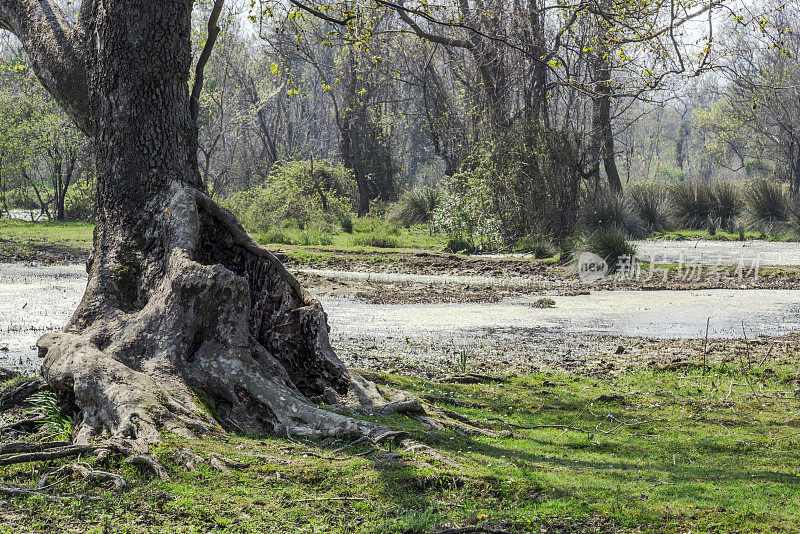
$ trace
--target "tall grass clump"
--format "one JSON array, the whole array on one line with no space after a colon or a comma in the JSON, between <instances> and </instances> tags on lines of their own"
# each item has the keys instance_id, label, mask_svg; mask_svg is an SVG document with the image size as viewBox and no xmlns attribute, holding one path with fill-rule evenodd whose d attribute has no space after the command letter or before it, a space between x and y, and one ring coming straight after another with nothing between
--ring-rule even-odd
<instances>
[{"instance_id":1,"label":"tall grass clump","mask_svg":"<svg viewBox=\"0 0 800 534\"><path fill-rule=\"evenodd\" d=\"M610 228L598 230L588 237L583 247L584 250L594 253L603 258L613 271L618 259L625 256L633 257L636 253L636 246L630 242L625 234L618 229Z\"/></svg>"},{"instance_id":2,"label":"tall grass clump","mask_svg":"<svg viewBox=\"0 0 800 534\"><path fill-rule=\"evenodd\" d=\"M714 204L712 211L712 216L722 229L733 230L736 220L740 215L743 208L743 203L740 191L736 184L728 181L716 181L712 187L712 193Z\"/></svg>"},{"instance_id":3,"label":"tall grass clump","mask_svg":"<svg viewBox=\"0 0 800 534\"><path fill-rule=\"evenodd\" d=\"M517 242L516 247L518 251L531 254L536 259L545 259L554 257L558 252L558 250L553 243L542 237L538 237L536 238L523 238Z\"/></svg>"},{"instance_id":4,"label":"tall grass clump","mask_svg":"<svg viewBox=\"0 0 800 534\"><path fill-rule=\"evenodd\" d=\"M596 196L595 200L584 208L582 217L584 229L591 233L600 230L615 230L634 237L641 237L646 233L645 226L633 208L630 201L626 196L616 194L606 191L602 191Z\"/></svg>"},{"instance_id":5,"label":"tall grass clump","mask_svg":"<svg viewBox=\"0 0 800 534\"><path fill-rule=\"evenodd\" d=\"M633 185L628 192L631 209L645 225L651 231L663 231L668 230L671 226L670 215L668 203L667 190L659 184L645 183Z\"/></svg>"},{"instance_id":6,"label":"tall grass clump","mask_svg":"<svg viewBox=\"0 0 800 534\"><path fill-rule=\"evenodd\" d=\"M431 221L439 200L439 194L437 190L429 187L423 187L410 190L404 193L391 211L390 215L392 219L397 221L408 227L417 224L426 223Z\"/></svg>"},{"instance_id":7,"label":"tall grass clump","mask_svg":"<svg viewBox=\"0 0 800 534\"><path fill-rule=\"evenodd\" d=\"M358 246L363 246L379 248L400 248L401 245L398 239L394 236L383 233L370 233L368 234L363 234L355 236L353 239L354 244Z\"/></svg>"},{"instance_id":8,"label":"tall grass clump","mask_svg":"<svg viewBox=\"0 0 800 534\"><path fill-rule=\"evenodd\" d=\"M751 226L763 232L771 232L788 221L790 213L790 202L781 184L761 179L753 182L748 185L745 193L746 213Z\"/></svg>"},{"instance_id":9,"label":"tall grass clump","mask_svg":"<svg viewBox=\"0 0 800 534\"><path fill-rule=\"evenodd\" d=\"M789 201L787 227L788 231L792 232L795 236L800 237L800 198L796 198Z\"/></svg>"},{"instance_id":10,"label":"tall grass clump","mask_svg":"<svg viewBox=\"0 0 800 534\"><path fill-rule=\"evenodd\" d=\"M57 399L55 394L49 391L43 391L28 398L25 402L31 406L27 411L32 417L43 421L42 428L45 433L44 440L71 441L74 423L74 417L62 414L62 410L58 405Z\"/></svg>"},{"instance_id":11,"label":"tall grass clump","mask_svg":"<svg viewBox=\"0 0 800 534\"><path fill-rule=\"evenodd\" d=\"M696 181L687 181L673 184L669 190L669 198L673 215L677 223L683 228L702 229L706 228L709 219L714 216L715 201L712 189L707 183Z\"/></svg>"}]
</instances>

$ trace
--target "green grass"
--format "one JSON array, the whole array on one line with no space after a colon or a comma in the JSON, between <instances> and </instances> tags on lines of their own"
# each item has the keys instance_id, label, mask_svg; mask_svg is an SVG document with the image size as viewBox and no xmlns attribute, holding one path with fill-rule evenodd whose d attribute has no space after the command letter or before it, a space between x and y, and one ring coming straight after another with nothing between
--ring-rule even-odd
<instances>
[{"instance_id":1,"label":"green grass","mask_svg":"<svg viewBox=\"0 0 800 534\"><path fill-rule=\"evenodd\" d=\"M91 246L94 225L86 222L50 221L33 222L16 220L0 219L0 238L9 239L25 242L26 241L68 243Z\"/></svg>"},{"instance_id":2,"label":"green grass","mask_svg":"<svg viewBox=\"0 0 800 534\"><path fill-rule=\"evenodd\" d=\"M0 262L9 261L69 261L78 262L84 260L92 244L92 235L94 227L91 223L54 221L31 222L2 219L0 223Z\"/></svg>"},{"instance_id":3,"label":"green grass","mask_svg":"<svg viewBox=\"0 0 800 534\"><path fill-rule=\"evenodd\" d=\"M725 241L740 241L738 232L729 232L718 228L716 232L713 236L705 229L700 230L688 229L666 232L655 232L650 235L648 239L669 240L677 241L684 240L702 240ZM747 231L745 234L745 240L755 240L766 239L768 241L774 241L789 242L798 240L798 235L789 232L775 233L766 235L756 231Z\"/></svg>"},{"instance_id":4,"label":"green grass","mask_svg":"<svg viewBox=\"0 0 800 534\"><path fill-rule=\"evenodd\" d=\"M331 460L318 458L332 453L313 444L272 438L258 439L233 436L228 441L205 440L186 442L173 438L156 452L170 471L171 481L158 482L119 462L110 467L135 485L120 495L69 480L56 490L100 496L99 502L69 498L63 502L48 502L39 497L11 498L14 514L0 507L0 528L52 531L68 528L89 532L338 532L391 533L436 532L448 525L501 525L510 532L536 532L544 525L603 525L644 532L796 532L800 515L800 461L797 457L800 421L792 394L797 368L755 369L749 377L756 389L770 390L771 398L753 398L735 363L718 365L707 376L691 365L678 371L641 370L601 379L556 373L513 377L503 384L448 385L412 378L384 375L393 387L480 403L486 407L447 407L481 422L496 417L518 425L570 425L586 431L566 431L550 428L508 431L503 437L468 437L451 432L429 433L415 421L397 416L383 422L404 429L459 464L454 467L420 454L394 449L401 459L351 455L368 451L357 446ZM223 475L208 468L190 474L173 461L176 446L188 446L201 455L219 454L250 463L251 467ZM5 483L34 485L42 473L56 469L59 462L0 468L0 475ZM597 398L622 393L624 400ZM493 422L497 430L506 430L504 424Z\"/></svg>"},{"instance_id":5,"label":"green grass","mask_svg":"<svg viewBox=\"0 0 800 534\"><path fill-rule=\"evenodd\" d=\"M256 240L263 245L280 245L311 246L317 248L328 248L332 250L366 250L378 248L408 249L413 250L440 250L444 249L446 238L440 235L431 235L427 225L418 225L406 228L373 218L353 219L353 232L346 232L339 228L333 228L325 232L318 230L311 231L292 228L252 232ZM392 245L390 246L374 246L372 245Z\"/></svg>"}]
</instances>

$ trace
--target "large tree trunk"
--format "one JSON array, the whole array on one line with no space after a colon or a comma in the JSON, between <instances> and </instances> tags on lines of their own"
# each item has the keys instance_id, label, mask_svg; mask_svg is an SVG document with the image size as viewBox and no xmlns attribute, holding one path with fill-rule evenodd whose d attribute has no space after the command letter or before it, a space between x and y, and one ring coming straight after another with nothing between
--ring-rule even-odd
<instances>
[{"instance_id":1,"label":"large tree trunk","mask_svg":"<svg viewBox=\"0 0 800 534\"><path fill-rule=\"evenodd\" d=\"M82 443L103 436L125 440L133 450L146 450L166 429L188 437L226 427L252 433L272 432L310 436L379 434L386 428L322 409L315 402L363 407L384 404L386 392L348 371L330 348L325 312L270 252L256 245L234 218L207 197L197 166L197 129L189 108L191 0L155 3L138 0L86 0L81 19L85 27L74 29L72 46L85 56L87 111L74 116L93 137L97 163L97 211L93 253L88 263L89 279L84 298L62 333L44 335L38 343L43 361L42 373L51 386L73 393L82 413L75 439ZM23 43L37 41L24 33L25 15L61 17L57 7L42 0L0 0L0 26L22 34ZM13 9L20 3L26 6L21 15ZM37 5L54 11L37 13Z\"/></svg>"}]
</instances>

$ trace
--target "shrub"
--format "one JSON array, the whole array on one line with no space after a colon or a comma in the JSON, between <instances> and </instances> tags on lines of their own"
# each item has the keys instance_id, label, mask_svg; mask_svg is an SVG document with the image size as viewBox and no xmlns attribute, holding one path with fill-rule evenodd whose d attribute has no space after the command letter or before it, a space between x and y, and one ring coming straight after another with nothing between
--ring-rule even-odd
<instances>
[{"instance_id":1,"label":"shrub","mask_svg":"<svg viewBox=\"0 0 800 534\"><path fill-rule=\"evenodd\" d=\"M352 217L348 214L344 214L340 219L340 225L343 232L351 234L353 233L353 222Z\"/></svg>"},{"instance_id":2,"label":"shrub","mask_svg":"<svg viewBox=\"0 0 800 534\"><path fill-rule=\"evenodd\" d=\"M667 190L662 186L658 184L643 184L635 185L629 189L628 194L630 201L630 205L633 211L649 230L654 231L662 231L670 229L670 216L667 201Z\"/></svg>"},{"instance_id":3,"label":"shrub","mask_svg":"<svg viewBox=\"0 0 800 534\"><path fill-rule=\"evenodd\" d=\"M332 244L332 240L329 235L317 229L309 229L301 232L301 233L296 244L302 246L324 246Z\"/></svg>"},{"instance_id":4,"label":"shrub","mask_svg":"<svg viewBox=\"0 0 800 534\"><path fill-rule=\"evenodd\" d=\"M407 227L417 224L430 222L431 221L439 199L439 194L437 190L429 187L422 187L405 192L400 199L395 205L391 212L391 218L400 222Z\"/></svg>"},{"instance_id":5,"label":"shrub","mask_svg":"<svg viewBox=\"0 0 800 534\"><path fill-rule=\"evenodd\" d=\"M741 213L743 205L739 189L734 183L727 181L717 181L712 187L712 193L714 204L712 211L713 216L721 227L727 229L732 229L735 221Z\"/></svg>"},{"instance_id":6,"label":"shrub","mask_svg":"<svg viewBox=\"0 0 800 534\"><path fill-rule=\"evenodd\" d=\"M796 234L796 235L800 236L800 199L795 199L789 204L788 217L788 222L789 230Z\"/></svg>"},{"instance_id":7,"label":"shrub","mask_svg":"<svg viewBox=\"0 0 800 534\"><path fill-rule=\"evenodd\" d=\"M334 224L354 211L356 203L356 185L349 170L339 164L314 160L313 169L310 161L298 161L279 163L274 166L261 185L245 191L241 191L221 200L222 204L233 212L249 230L266 232L271 227L289 222L302 230L311 224Z\"/></svg>"},{"instance_id":8,"label":"shrub","mask_svg":"<svg viewBox=\"0 0 800 534\"><path fill-rule=\"evenodd\" d=\"M366 246L378 248L400 248L400 244L397 238L394 237L387 234L375 233L366 234L358 235L354 237L354 244L360 246Z\"/></svg>"},{"instance_id":9,"label":"shrub","mask_svg":"<svg viewBox=\"0 0 800 534\"><path fill-rule=\"evenodd\" d=\"M617 229L602 229L593 233L587 240L584 248L588 251L594 253L603 258L613 271L618 259L625 256L634 256L636 252L636 248L633 244L629 242L625 234Z\"/></svg>"},{"instance_id":10,"label":"shrub","mask_svg":"<svg viewBox=\"0 0 800 534\"><path fill-rule=\"evenodd\" d=\"M747 187L745 195L748 218L752 226L764 232L769 232L788 220L789 214L789 201L781 185L777 183L765 180L758 180L753 182Z\"/></svg>"},{"instance_id":11,"label":"shrub","mask_svg":"<svg viewBox=\"0 0 800 534\"><path fill-rule=\"evenodd\" d=\"M583 211L583 227L589 232L594 232L603 229L615 229L632 236L641 236L645 233L644 225L632 208L628 200L625 196L602 190L596 197L594 201L585 207Z\"/></svg>"},{"instance_id":12,"label":"shrub","mask_svg":"<svg viewBox=\"0 0 800 534\"><path fill-rule=\"evenodd\" d=\"M460 238L481 249L495 248L529 235L542 234L558 239L573 234L578 220L577 214L584 194L582 173L585 163L581 158L580 141L573 135L531 123L523 123L509 129L496 137L479 141L460 170L445 182L434 218L437 227L449 238Z\"/></svg>"},{"instance_id":13,"label":"shrub","mask_svg":"<svg viewBox=\"0 0 800 534\"><path fill-rule=\"evenodd\" d=\"M703 182L694 182L688 181L674 184L669 190L669 198L674 216L679 225L684 228L703 229L714 212L715 202L710 186Z\"/></svg>"},{"instance_id":14,"label":"shrub","mask_svg":"<svg viewBox=\"0 0 800 534\"><path fill-rule=\"evenodd\" d=\"M716 219L712 217L711 216L708 220L707 225L707 233L712 237L716 235L719 225L719 221Z\"/></svg>"}]
</instances>

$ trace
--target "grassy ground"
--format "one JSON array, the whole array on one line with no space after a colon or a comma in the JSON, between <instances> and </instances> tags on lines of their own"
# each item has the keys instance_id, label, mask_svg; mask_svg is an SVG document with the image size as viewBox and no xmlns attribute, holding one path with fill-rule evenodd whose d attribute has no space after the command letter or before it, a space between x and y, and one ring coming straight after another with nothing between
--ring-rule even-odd
<instances>
[{"instance_id":1,"label":"grassy ground","mask_svg":"<svg viewBox=\"0 0 800 534\"><path fill-rule=\"evenodd\" d=\"M628 532L792 532L800 529L800 461L796 455L800 422L794 392L799 370L792 364L769 369L755 365L745 377L734 363L717 365L705 376L696 366L668 370L644 369L618 376L591 377L560 374L509 377L506 382L469 385L446 384L405 377L381 375L389 384L422 394L456 398L472 407L441 404L505 433L501 438L469 437L450 432L428 433L415 422L399 416L383 422L407 431L459 464L451 466L418 453L396 450L358 457L369 449L356 447L334 454L331 449L343 443L316 444L271 438L257 439L234 436L225 441L169 442L156 451L172 474L169 482L156 481L127 466L110 466L133 484L129 490L117 494L67 478L44 491L66 499L55 503L38 496L9 498L0 507L0 530L54 532L316 532L433 533L449 526L481 525L513 532ZM251 464L225 475L207 468L191 474L173 460L177 446L187 446L207 458L216 453ZM62 462L0 468L3 483L34 486L42 474L57 468ZM519 426L566 425L572 429L552 428L522 429L497 422L494 417ZM81 499L75 495L96 496L99 500Z\"/></svg>"},{"instance_id":2,"label":"grassy ground","mask_svg":"<svg viewBox=\"0 0 800 534\"><path fill-rule=\"evenodd\" d=\"M44 259L80 261L84 259L91 247L94 225L82 222L48 221L35 222L0 219L0 261L27 261Z\"/></svg>"}]
</instances>

